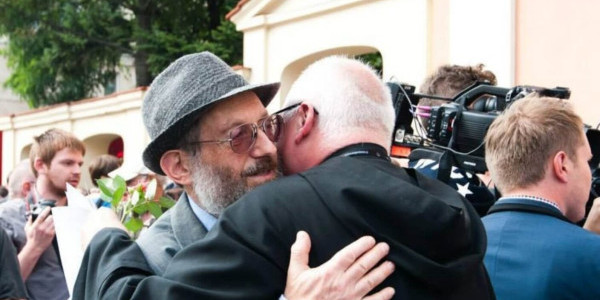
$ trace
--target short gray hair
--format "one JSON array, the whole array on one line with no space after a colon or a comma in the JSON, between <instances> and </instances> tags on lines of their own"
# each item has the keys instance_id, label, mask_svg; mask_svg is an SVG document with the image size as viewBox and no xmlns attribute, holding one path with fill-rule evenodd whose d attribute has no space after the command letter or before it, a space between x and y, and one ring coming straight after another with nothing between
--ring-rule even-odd
<instances>
[{"instance_id":1,"label":"short gray hair","mask_svg":"<svg viewBox=\"0 0 600 300\"><path fill-rule=\"evenodd\" d=\"M19 197L20 195L23 181L28 181L33 182L35 181L35 177L28 159L25 159L18 163L15 167L11 172L8 177L9 198L11 199Z\"/></svg>"},{"instance_id":2,"label":"short gray hair","mask_svg":"<svg viewBox=\"0 0 600 300\"><path fill-rule=\"evenodd\" d=\"M357 60L341 56L330 56L315 62L307 68L293 85L286 98L286 106L302 102L313 105L321 115L320 126L328 141L334 140L348 132L353 128L370 129L376 134L388 137L390 147L395 118L395 114L389 89L381 80L376 72L369 66Z\"/></svg>"}]
</instances>

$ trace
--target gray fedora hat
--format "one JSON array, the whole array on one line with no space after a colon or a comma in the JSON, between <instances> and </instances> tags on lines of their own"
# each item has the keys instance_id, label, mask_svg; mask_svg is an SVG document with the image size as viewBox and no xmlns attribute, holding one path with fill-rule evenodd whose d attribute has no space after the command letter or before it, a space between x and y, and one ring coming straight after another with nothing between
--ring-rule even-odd
<instances>
[{"instance_id":1,"label":"gray fedora hat","mask_svg":"<svg viewBox=\"0 0 600 300\"><path fill-rule=\"evenodd\" d=\"M151 140L143 153L143 162L151 170L158 174L165 175L160 166L160 159L165 152L176 148L178 143L183 137L187 128L186 124L193 121L195 116L212 104L246 91L254 92L266 108L278 90L279 83L249 85L244 78L233 71L226 63L210 52L202 52L181 57L175 61L154 79L144 99L142 106L142 113L143 121Z\"/></svg>"}]
</instances>

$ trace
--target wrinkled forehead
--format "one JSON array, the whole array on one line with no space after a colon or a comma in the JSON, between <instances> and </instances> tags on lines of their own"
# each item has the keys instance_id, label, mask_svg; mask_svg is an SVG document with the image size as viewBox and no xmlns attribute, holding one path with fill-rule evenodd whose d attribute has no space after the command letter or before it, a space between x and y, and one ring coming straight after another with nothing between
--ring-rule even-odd
<instances>
[{"instance_id":1,"label":"wrinkled forehead","mask_svg":"<svg viewBox=\"0 0 600 300\"><path fill-rule=\"evenodd\" d=\"M254 92L248 91L216 103L207 109L198 120L202 132L204 130L215 130L219 131L248 123L253 123L267 116L268 112Z\"/></svg>"}]
</instances>

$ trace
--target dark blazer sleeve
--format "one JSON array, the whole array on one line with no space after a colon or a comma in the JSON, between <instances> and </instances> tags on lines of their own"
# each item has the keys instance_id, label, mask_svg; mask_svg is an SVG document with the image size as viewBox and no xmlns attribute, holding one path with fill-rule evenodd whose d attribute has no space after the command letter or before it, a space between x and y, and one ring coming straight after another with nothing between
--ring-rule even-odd
<instances>
[{"instance_id":1,"label":"dark blazer sleeve","mask_svg":"<svg viewBox=\"0 0 600 300\"><path fill-rule=\"evenodd\" d=\"M0 227L0 299L14 298L16 299L27 298L23 282L21 279L20 271L15 249L13 244L4 230Z\"/></svg>"},{"instance_id":2,"label":"dark blazer sleeve","mask_svg":"<svg viewBox=\"0 0 600 300\"><path fill-rule=\"evenodd\" d=\"M289 259L289 249L295 237L294 226L288 226L289 213L278 208L278 199L255 190L238 201L224 212L215 226L204 238L185 248L176 255L161 278L153 276L141 281L133 295L133 299L276 299L284 293L287 266Z\"/></svg>"},{"instance_id":3,"label":"dark blazer sleeve","mask_svg":"<svg viewBox=\"0 0 600 300\"><path fill-rule=\"evenodd\" d=\"M88 246L85 252L74 288L72 299L129 299L134 290L136 285L143 279L153 274L146 261L143 254L137 244L131 240L129 236L124 231L112 228L102 230L95 235Z\"/></svg>"},{"instance_id":4,"label":"dark blazer sleeve","mask_svg":"<svg viewBox=\"0 0 600 300\"><path fill-rule=\"evenodd\" d=\"M255 205L252 198L247 201L240 201L225 212L213 229L205 238L181 250L173 259L162 276L154 276L138 246L130 240L125 232L115 229L104 229L93 238L84 256L75 287L73 299L246 299L277 299L284 292L290 247L295 237L293 226L288 231L282 232L287 215L279 211L265 210L274 203L262 201L265 205ZM256 221L262 219L268 220L257 225Z\"/></svg>"}]
</instances>

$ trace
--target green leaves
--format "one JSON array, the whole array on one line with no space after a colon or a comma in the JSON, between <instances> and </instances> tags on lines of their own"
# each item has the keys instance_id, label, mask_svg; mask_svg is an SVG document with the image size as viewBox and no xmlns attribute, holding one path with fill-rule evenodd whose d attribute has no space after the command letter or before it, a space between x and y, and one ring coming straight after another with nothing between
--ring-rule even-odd
<instances>
[{"instance_id":1,"label":"green leaves","mask_svg":"<svg viewBox=\"0 0 600 300\"><path fill-rule=\"evenodd\" d=\"M143 222L141 219L137 218L131 218L125 222L124 225L130 232L135 233L139 232L143 227Z\"/></svg>"},{"instance_id":2,"label":"green leaves","mask_svg":"<svg viewBox=\"0 0 600 300\"><path fill-rule=\"evenodd\" d=\"M141 184L133 187L127 187L125 180L119 175L114 178L106 178L97 180L98 186L101 192L101 199L110 203L112 208L120 218L125 227L129 230L131 235L135 238L143 227L143 218L147 218L149 214L155 218L159 218L164 212L173 206L177 202L167 197L161 197L156 200L157 180L153 179L145 185Z\"/></svg>"},{"instance_id":3,"label":"green leaves","mask_svg":"<svg viewBox=\"0 0 600 300\"><path fill-rule=\"evenodd\" d=\"M125 53L140 61L135 61L136 86L148 85L153 77L182 55L205 50L211 51L231 65L242 63L242 34L236 31L234 25L223 17L236 4L238 0L159 0L155 1L91 0L61 0L45 1L23 0L0 0L0 36L8 37L8 46L4 53L13 72L5 85L23 98L32 107L36 107L91 97L103 86L113 81L117 73L123 71L120 60Z\"/></svg>"}]
</instances>

